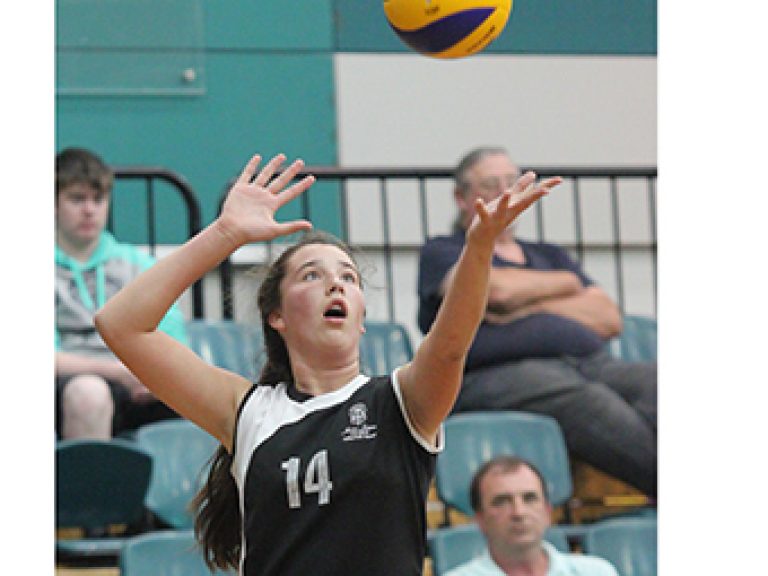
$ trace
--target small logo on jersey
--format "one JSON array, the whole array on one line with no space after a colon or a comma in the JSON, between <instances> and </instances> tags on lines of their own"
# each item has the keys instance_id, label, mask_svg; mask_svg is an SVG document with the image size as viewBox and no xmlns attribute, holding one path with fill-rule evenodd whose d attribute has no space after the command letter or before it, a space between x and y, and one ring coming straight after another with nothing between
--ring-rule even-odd
<instances>
[{"instance_id":1,"label":"small logo on jersey","mask_svg":"<svg viewBox=\"0 0 768 576\"><path fill-rule=\"evenodd\" d=\"M357 403L350 407L348 412L351 425L346 428L342 431L342 437L343 441L369 440L376 438L377 429L377 425L367 424L367 407L362 403Z\"/></svg>"}]
</instances>

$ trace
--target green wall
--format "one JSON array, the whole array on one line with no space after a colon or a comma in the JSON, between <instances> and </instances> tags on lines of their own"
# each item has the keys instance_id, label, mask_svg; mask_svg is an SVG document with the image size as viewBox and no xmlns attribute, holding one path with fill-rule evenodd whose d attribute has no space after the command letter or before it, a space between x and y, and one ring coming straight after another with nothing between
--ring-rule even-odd
<instances>
[{"instance_id":1,"label":"green wall","mask_svg":"<svg viewBox=\"0 0 768 576\"><path fill-rule=\"evenodd\" d=\"M93 149L113 164L162 166L183 175L199 198L204 225L213 220L225 183L238 172L254 151L267 156L281 151L315 165L337 164L336 115L332 56L336 52L406 52L386 21L380 0L56 0L56 149L79 145ZM655 55L656 51L656 0L638 0L630 3L604 0L518 2L504 32L487 50L492 53ZM317 185L310 200L317 226L338 232L339 199L334 187ZM145 227L135 202L117 199L115 230L123 240L139 242L145 239ZM184 222L171 216L172 225L157 240L163 244L184 240ZM181 210L171 202L160 204L160 212ZM298 213L295 206L281 214L286 218Z\"/></svg>"},{"instance_id":2,"label":"green wall","mask_svg":"<svg viewBox=\"0 0 768 576\"><path fill-rule=\"evenodd\" d=\"M485 53L549 54L656 55L657 37L656 31L657 9L656 0L537 0L533 1L513 0L512 13L505 28L497 39L486 49ZM336 0L337 22L337 49L341 51L364 52L402 52L407 50L386 22L382 0Z\"/></svg>"},{"instance_id":3,"label":"green wall","mask_svg":"<svg viewBox=\"0 0 768 576\"><path fill-rule=\"evenodd\" d=\"M336 164L336 127L331 50L333 41L331 1L306 2L301 18L283 1L125 0L57 0L57 62L56 147L83 146L99 152L110 164L163 166L180 174L188 181L200 200L204 225L213 218L226 182L237 174L254 151L266 156L284 151L290 158L301 157L313 164ZM143 241L143 224L129 206L116 206L116 232L127 241ZM318 224L333 227L338 209L335 196L329 203L327 193L323 202ZM183 237L183 221L158 241L174 242ZM183 82L182 71L191 68L196 72L194 82Z\"/></svg>"}]
</instances>

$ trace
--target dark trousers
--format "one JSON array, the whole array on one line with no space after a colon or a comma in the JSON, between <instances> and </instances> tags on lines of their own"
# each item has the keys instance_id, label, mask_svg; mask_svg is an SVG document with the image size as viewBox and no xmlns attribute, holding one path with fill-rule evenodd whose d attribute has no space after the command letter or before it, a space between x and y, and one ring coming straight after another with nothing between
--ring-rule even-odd
<instances>
[{"instance_id":1,"label":"dark trousers","mask_svg":"<svg viewBox=\"0 0 768 576\"><path fill-rule=\"evenodd\" d=\"M657 363L628 363L614 359L606 350L584 357L540 358L519 360L476 369L466 373L454 411L514 410L545 414L554 417L561 426L570 454L626 482L650 496L655 496L657 489Z\"/></svg>"}]
</instances>

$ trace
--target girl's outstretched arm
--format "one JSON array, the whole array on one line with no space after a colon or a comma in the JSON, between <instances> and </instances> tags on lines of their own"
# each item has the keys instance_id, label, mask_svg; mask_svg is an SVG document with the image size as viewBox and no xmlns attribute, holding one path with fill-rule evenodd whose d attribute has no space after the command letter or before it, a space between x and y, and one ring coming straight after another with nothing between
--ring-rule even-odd
<instances>
[{"instance_id":1,"label":"girl's outstretched arm","mask_svg":"<svg viewBox=\"0 0 768 576\"><path fill-rule=\"evenodd\" d=\"M492 255L496 238L525 209L561 182L561 178L551 178L536 184L534 172L527 172L508 190L496 199L486 204L479 198L476 202L476 215L467 232L466 243L456 265L435 321L416 352L413 361L399 370L398 376L406 408L412 423L425 439L434 440L440 425L450 412L458 393L462 378L466 356L486 309Z\"/></svg>"},{"instance_id":2,"label":"girl's outstretched arm","mask_svg":"<svg viewBox=\"0 0 768 576\"><path fill-rule=\"evenodd\" d=\"M271 178L286 156L281 154L271 159L254 178L261 159L257 154L250 160L228 194L220 215L213 223L171 254L161 260L117 293L95 316L96 327L109 347L155 396L185 417L193 421L216 437L230 450L236 410L243 395L252 384L237 374L208 365L192 351L156 328L170 307L185 290L242 245L252 242L267 241L280 236L311 228L311 223L301 220L279 224L273 217L277 209L304 192L315 180L310 175L292 186L286 187L304 165L299 159L270 183Z\"/></svg>"}]
</instances>

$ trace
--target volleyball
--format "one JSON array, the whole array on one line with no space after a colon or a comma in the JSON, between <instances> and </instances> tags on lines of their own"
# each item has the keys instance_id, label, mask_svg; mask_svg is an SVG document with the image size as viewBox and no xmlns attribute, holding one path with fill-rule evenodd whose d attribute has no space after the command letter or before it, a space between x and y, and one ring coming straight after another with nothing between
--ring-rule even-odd
<instances>
[{"instance_id":1,"label":"volleyball","mask_svg":"<svg viewBox=\"0 0 768 576\"><path fill-rule=\"evenodd\" d=\"M499 35L506 25L512 9L512 0L383 0L384 10L389 24L404 43L413 49L425 55L436 58L460 58L474 54L484 49Z\"/></svg>"}]
</instances>

